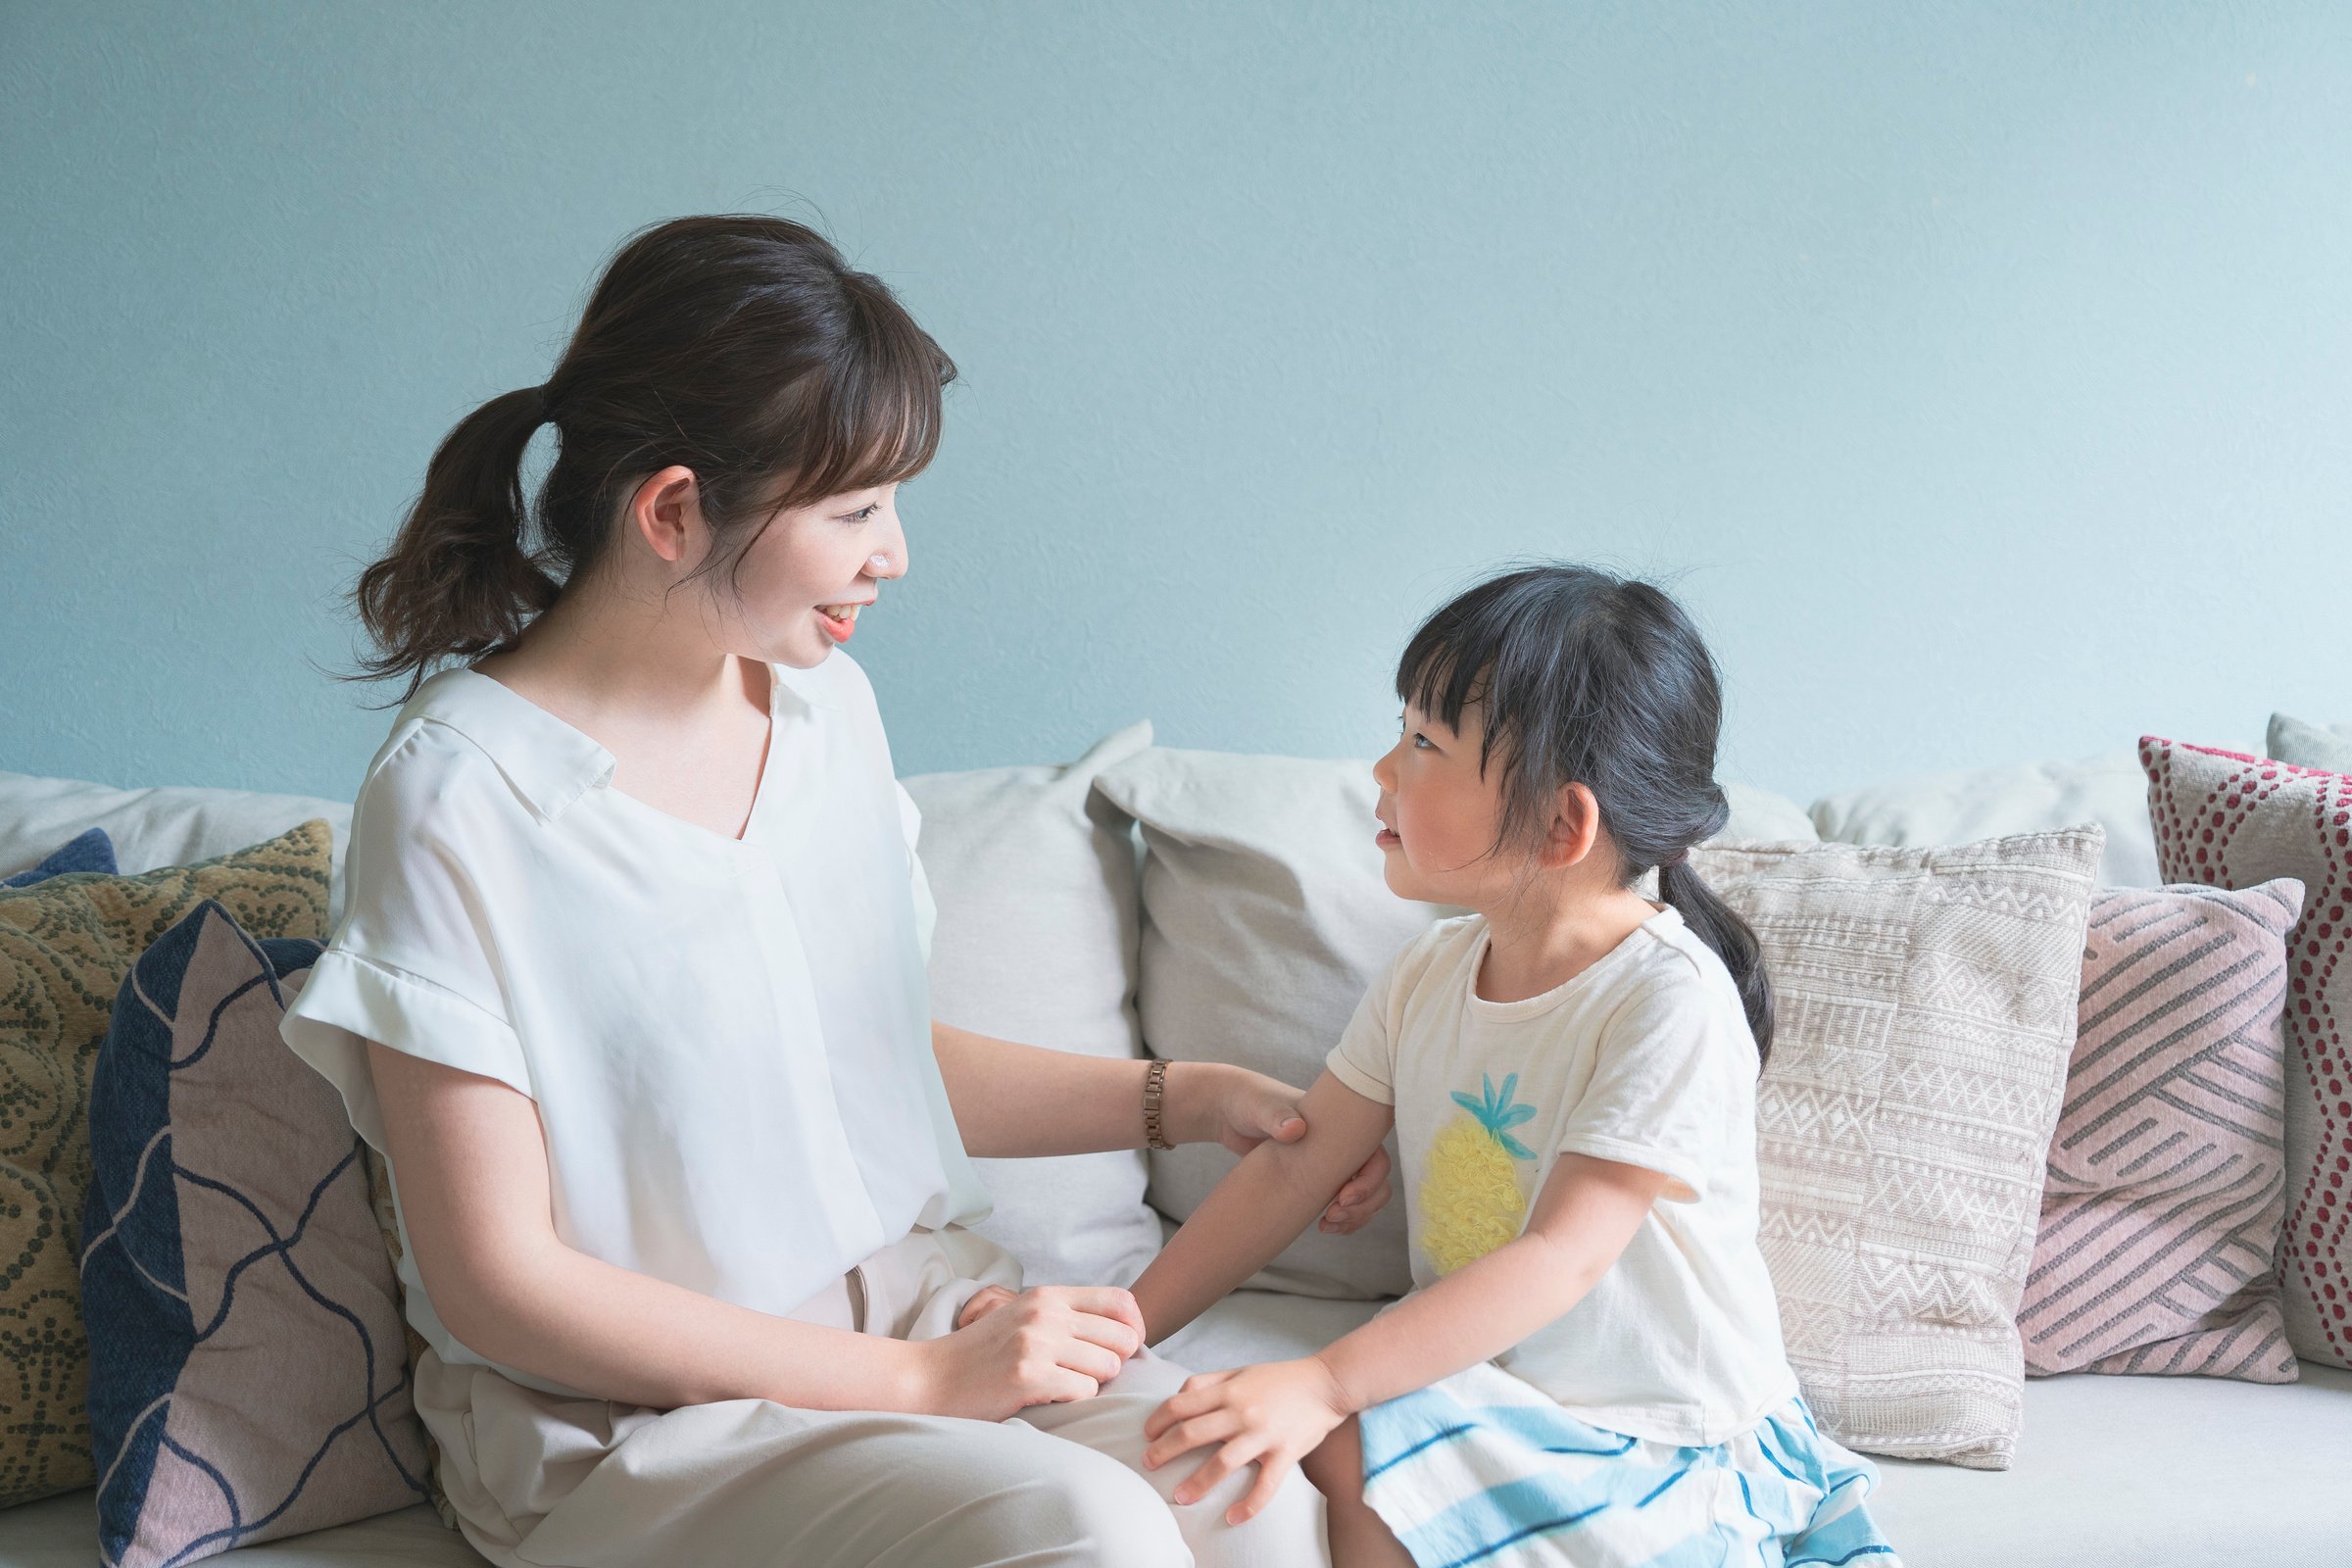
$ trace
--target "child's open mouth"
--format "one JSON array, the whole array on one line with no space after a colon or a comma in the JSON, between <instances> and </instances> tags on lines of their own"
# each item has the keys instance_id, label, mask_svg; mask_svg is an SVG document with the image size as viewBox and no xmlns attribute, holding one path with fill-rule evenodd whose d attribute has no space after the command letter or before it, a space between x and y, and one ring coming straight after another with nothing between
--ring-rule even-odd
<instances>
[{"instance_id":1,"label":"child's open mouth","mask_svg":"<svg viewBox=\"0 0 2352 1568\"><path fill-rule=\"evenodd\" d=\"M858 617L865 602L815 607L815 612L827 634L837 643L848 641L853 635Z\"/></svg>"}]
</instances>

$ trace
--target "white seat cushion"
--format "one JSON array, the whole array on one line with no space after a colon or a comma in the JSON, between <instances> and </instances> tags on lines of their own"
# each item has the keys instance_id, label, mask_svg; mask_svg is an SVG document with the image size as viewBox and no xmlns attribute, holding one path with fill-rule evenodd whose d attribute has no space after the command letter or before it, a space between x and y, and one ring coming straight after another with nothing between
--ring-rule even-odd
<instances>
[{"instance_id":1,"label":"white seat cushion","mask_svg":"<svg viewBox=\"0 0 2352 1568\"><path fill-rule=\"evenodd\" d=\"M479 1568L484 1561L458 1533L445 1527L429 1505L419 1504L372 1519L229 1551L202 1561L229 1568ZM99 1559L95 1489L85 1489L0 1512L0 1568L88 1568Z\"/></svg>"},{"instance_id":2,"label":"white seat cushion","mask_svg":"<svg viewBox=\"0 0 2352 1568\"><path fill-rule=\"evenodd\" d=\"M2274 1386L2219 1379L2072 1375L2027 1382L2023 1434L2012 1469L1997 1473L1917 1461L1879 1459L1884 1481L1873 1511L1908 1568L2146 1568L2175 1564L2263 1563L2264 1568L2339 1568L2352 1561L2352 1373L2304 1362L2299 1383ZM1226 1298L1161 1348L1195 1372L1306 1353L1369 1318L1382 1303L1316 1299L1244 1291Z\"/></svg>"},{"instance_id":3,"label":"white seat cushion","mask_svg":"<svg viewBox=\"0 0 2352 1568\"><path fill-rule=\"evenodd\" d=\"M2338 1568L2352 1557L2352 1373L2305 1364L2298 1384L2273 1386L2210 1379L2073 1375L2028 1383L2024 1436L2012 1470L1992 1473L1921 1462L1880 1460L1885 1482L1873 1508L1909 1568L2146 1568L2162 1564L2259 1562L2267 1568ZM1169 1357L1197 1372L1306 1353L1368 1319L1383 1304L1242 1291L1162 1346ZM214 1560L233 1568L462 1568L480 1559L422 1505L368 1521L224 1554ZM83 1491L0 1512L0 1568L87 1568L96 1544L93 1492Z\"/></svg>"}]
</instances>

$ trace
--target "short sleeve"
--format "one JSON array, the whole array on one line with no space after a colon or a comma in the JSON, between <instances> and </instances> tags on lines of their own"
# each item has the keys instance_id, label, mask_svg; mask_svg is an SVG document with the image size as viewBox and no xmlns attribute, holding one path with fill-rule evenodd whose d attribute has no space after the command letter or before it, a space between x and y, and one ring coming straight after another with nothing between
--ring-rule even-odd
<instances>
[{"instance_id":1,"label":"short sleeve","mask_svg":"<svg viewBox=\"0 0 2352 1568\"><path fill-rule=\"evenodd\" d=\"M331 943L311 969L281 1023L281 1036L295 1054L336 1085L356 1130L380 1151L384 1137L367 1057L368 1042L504 1083L530 1097L532 1078L517 1033L507 1013L490 930L498 876L523 874L501 845L500 811L521 809L449 771L446 759L413 758L396 749L378 765L355 808L344 915Z\"/></svg>"},{"instance_id":2,"label":"short sleeve","mask_svg":"<svg viewBox=\"0 0 2352 1568\"><path fill-rule=\"evenodd\" d=\"M1691 1202L1707 1190L1710 1162L1721 1156L1727 1129L1740 1112L1744 1071L1752 1080L1755 1058L1742 1016L1695 972L1685 978L1662 978L1645 985L1609 1018L1596 1045L1595 1070L1564 1122L1556 1152L1579 1153L1652 1170L1670 1179L1669 1200Z\"/></svg>"},{"instance_id":3,"label":"short sleeve","mask_svg":"<svg viewBox=\"0 0 2352 1568\"><path fill-rule=\"evenodd\" d=\"M917 849L922 818L920 811L904 785L894 781L903 834L907 854L916 939L925 966L929 963L937 918L937 907Z\"/></svg>"},{"instance_id":4,"label":"short sleeve","mask_svg":"<svg viewBox=\"0 0 2352 1568\"><path fill-rule=\"evenodd\" d=\"M1394 1027L1393 1002L1399 959L1392 959L1368 988L1337 1044L1326 1058L1326 1069L1348 1089L1380 1104L1395 1104Z\"/></svg>"}]
</instances>

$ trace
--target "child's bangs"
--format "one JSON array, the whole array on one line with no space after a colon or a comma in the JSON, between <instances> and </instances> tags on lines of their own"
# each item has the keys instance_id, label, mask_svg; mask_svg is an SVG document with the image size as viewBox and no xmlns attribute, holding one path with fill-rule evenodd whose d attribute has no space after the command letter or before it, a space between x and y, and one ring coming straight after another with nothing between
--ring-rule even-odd
<instances>
[{"instance_id":1,"label":"child's bangs","mask_svg":"<svg viewBox=\"0 0 2352 1568\"><path fill-rule=\"evenodd\" d=\"M1501 617L1491 612L1489 604L1457 602L1430 618L1416 632L1400 657L1396 683L1397 697L1457 731L1464 709L1481 701L1502 652L1504 638Z\"/></svg>"}]
</instances>

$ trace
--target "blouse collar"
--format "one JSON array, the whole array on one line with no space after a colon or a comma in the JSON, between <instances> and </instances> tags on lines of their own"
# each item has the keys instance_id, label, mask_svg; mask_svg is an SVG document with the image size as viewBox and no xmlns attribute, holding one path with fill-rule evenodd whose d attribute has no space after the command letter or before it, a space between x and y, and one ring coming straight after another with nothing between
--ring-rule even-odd
<instances>
[{"instance_id":1,"label":"blouse collar","mask_svg":"<svg viewBox=\"0 0 2352 1568\"><path fill-rule=\"evenodd\" d=\"M498 681L464 665L440 671L421 685L401 713L402 719L431 719L459 732L486 755L542 820L555 820L585 792L609 781L616 767L614 756L585 733Z\"/></svg>"},{"instance_id":2,"label":"blouse collar","mask_svg":"<svg viewBox=\"0 0 2352 1568\"><path fill-rule=\"evenodd\" d=\"M467 666L452 666L427 679L403 710L401 719L428 718L460 732L486 755L542 820L554 821L589 790L608 784L617 764L612 753L590 736L506 685ZM839 706L822 666L805 671L771 663L770 722L784 712Z\"/></svg>"}]
</instances>

